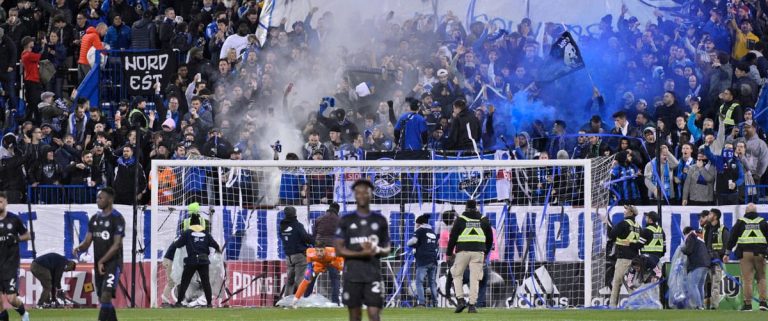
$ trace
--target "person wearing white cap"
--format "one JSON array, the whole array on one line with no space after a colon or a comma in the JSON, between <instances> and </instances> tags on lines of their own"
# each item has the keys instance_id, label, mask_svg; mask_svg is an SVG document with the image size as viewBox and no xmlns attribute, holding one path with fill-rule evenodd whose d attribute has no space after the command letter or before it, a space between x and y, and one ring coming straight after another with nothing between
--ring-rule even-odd
<instances>
[{"instance_id":1,"label":"person wearing white cap","mask_svg":"<svg viewBox=\"0 0 768 321\"><path fill-rule=\"evenodd\" d=\"M442 109L441 111L442 115L450 115L452 111L451 108L453 102L462 97L461 86L449 80L450 76L449 72L445 69L438 69L437 74L438 82L434 84L431 90L431 94L434 100L440 105Z\"/></svg>"}]
</instances>

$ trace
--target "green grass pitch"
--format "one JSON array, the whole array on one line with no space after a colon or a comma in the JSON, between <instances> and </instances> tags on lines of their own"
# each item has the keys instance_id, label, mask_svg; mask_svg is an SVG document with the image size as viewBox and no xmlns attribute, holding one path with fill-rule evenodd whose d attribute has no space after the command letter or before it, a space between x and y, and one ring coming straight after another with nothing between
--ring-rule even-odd
<instances>
[{"instance_id":1,"label":"green grass pitch","mask_svg":"<svg viewBox=\"0 0 768 321\"><path fill-rule=\"evenodd\" d=\"M452 309L392 309L384 309L382 320L390 320L413 321L417 320L442 321L459 320L463 321L478 320L622 320L683 320L710 321L725 320L729 321L752 320L768 320L768 312L704 311L677 310L649 311L560 310L481 309L478 314L454 314ZM268 321L289 320L347 320L347 313L345 309L275 309L269 308L236 309L118 309L118 317L120 321L139 320L161 321L168 320L180 321L184 320L195 321L211 320L216 321L243 320L264 320ZM98 314L97 309L39 310L30 310L31 320L47 320L66 321L95 320ZM18 314L10 310L11 320L18 320Z\"/></svg>"}]
</instances>

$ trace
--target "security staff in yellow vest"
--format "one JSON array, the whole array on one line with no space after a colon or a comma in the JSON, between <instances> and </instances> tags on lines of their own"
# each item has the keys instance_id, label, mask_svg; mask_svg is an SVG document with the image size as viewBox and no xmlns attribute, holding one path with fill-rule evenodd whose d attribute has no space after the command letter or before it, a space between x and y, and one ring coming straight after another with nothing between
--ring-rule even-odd
<instances>
[{"instance_id":1,"label":"security staff in yellow vest","mask_svg":"<svg viewBox=\"0 0 768 321\"><path fill-rule=\"evenodd\" d=\"M736 247L735 255L740 261L742 291L744 298L744 305L741 311L752 311L753 286L754 274L757 274L760 303L760 310L764 311L768 311L766 281L766 256L768 252L768 222L757 214L757 209L754 203L749 203L746 208L744 216L735 223L726 248L726 254L723 258L723 262L727 262L732 249Z\"/></svg>"},{"instance_id":2,"label":"security staff in yellow vest","mask_svg":"<svg viewBox=\"0 0 768 321\"><path fill-rule=\"evenodd\" d=\"M705 244L712 258L722 258L726 252L724 244L729 240L729 230L720 223L722 213L718 208L713 208L707 212L707 223L703 225L702 224ZM709 300L705 300L706 307L710 309L717 309L722 298L721 287L722 289L723 272L721 262L714 262L710 267L710 276L711 282Z\"/></svg>"},{"instance_id":3,"label":"security staff in yellow vest","mask_svg":"<svg viewBox=\"0 0 768 321\"><path fill-rule=\"evenodd\" d=\"M736 100L737 90L735 89L727 88L717 96L721 99L723 103L719 108L720 120L725 124L726 133L730 133L732 128L736 125L744 121L743 116L743 109Z\"/></svg>"},{"instance_id":4,"label":"security staff in yellow vest","mask_svg":"<svg viewBox=\"0 0 768 321\"><path fill-rule=\"evenodd\" d=\"M448 260L454 262L451 270L457 302L455 312L460 313L468 306L464 297L462 281L465 269L469 267L470 273L469 292L469 313L477 313L475 305L478 297L479 284L483 276L483 264L493 245L493 233L489 222L477 209L475 200L467 200L465 212L456 219L450 233L447 249ZM454 257L454 248L456 252Z\"/></svg>"},{"instance_id":5,"label":"security staff in yellow vest","mask_svg":"<svg viewBox=\"0 0 768 321\"><path fill-rule=\"evenodd\" d=\"M653 256L659 261L666 253L666 242L665 234L661 226L658 225L659 221L659 215L654 211L645 213L646 228L640 233L639 241L642 246L641 253Z\"/></svg>"},{"instance_id":6,"label":"security staff in yellow vest","mask_svg":"<svg viewBox=\"0 0 768 321\"><path fill-rule=\"evenodd\" d=\"M641 231L640 226L635 220L637 213L636 206L624 205L624 219L609 231L608 238L615 241L614 249L616 257L616 261L611 288L610 306L615 308L618 304L619 296L624 277L631 265L632 260L639 255L639 249L642 246L639 241ZM611 222L607 222L610 227Z\"/></svg>"},{"instance_id":7,"label":"security staff in yellow vest","mask_svg":"<svg viewBox=\"0 0 768 321\"><path fill-rule=\"evenodd\" d=\"M200 214L200 203L194 202L188 205L187 214L188 216L182 221L181 226L181 232L185 231L193 225L199 225L203 227L206 231L206 232L210 233L210 224L209 220L201 217Z\"/></svg>"}]
</instances>

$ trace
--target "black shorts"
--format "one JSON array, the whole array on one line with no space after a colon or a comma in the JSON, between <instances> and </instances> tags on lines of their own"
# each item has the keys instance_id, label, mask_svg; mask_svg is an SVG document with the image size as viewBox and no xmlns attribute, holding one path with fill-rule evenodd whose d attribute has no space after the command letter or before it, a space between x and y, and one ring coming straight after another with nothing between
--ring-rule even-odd
<instances>
[{"instance_id":1,"label":"black shorts","mask_svg":"<svg viewBox=\"0 0 768 321\"><path fill-rule=\"evenodd\" d=\"M97 269L94 274L94 286L96 290L99 297L101 297L102 293L109 292L112 296L114 298L118 288L121 271L120 264L114 263L110 263L105 265L105 274L99 274ZM98 264L95 268L98 269Z\"/></svg>"},{"instance_id":2,"label":"black shorts","mask_svg":"<svg viewBox=\"0 0 768 321\"><path fill-rule=\"evenodd\" d=\"M380 281L364 282L353 282L344 280L343 287L342 302L349 308L359 308L364 304L369 307L383 308L384 298L385 293L384 288L384 282Z\"/></svg>"},{"instance_id":3,"label":"black shorts","mask_svg":"<svg viewBox=\"0 0 768 321\"><path fill-rule=\"evenodd\" d=\"M5 294L18 294L18 275L17 275L13 277L7 277L0 278L0 293Z\"/></svg>"}]
</instances>

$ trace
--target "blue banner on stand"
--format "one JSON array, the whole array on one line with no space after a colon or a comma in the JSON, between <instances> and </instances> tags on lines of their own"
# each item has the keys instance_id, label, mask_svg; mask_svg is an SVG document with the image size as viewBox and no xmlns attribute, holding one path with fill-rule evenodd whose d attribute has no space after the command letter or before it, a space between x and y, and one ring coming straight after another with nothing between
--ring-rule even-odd
<instances>
[{"instance_id":1,"label":"blue banner on stand","mask_svg":"<svg viewBox=\"0 0 768 321\"><path fill-rule=\"evenodd\" d=\"M497 199L496 184L496 171L488 168L468 167L460 167L451 172L439 173L435 173L434 181L435 193L435 199L439 201L458 202L462 202L472 198L478 200L492 200ZM439 160L473 160L477 159L477 155L465 156L460 155L454 156L441 155L435 154L432 159ZM485 160L493 160L496 154L485 154L480 157Z\"/></svg>"}]
</instances>

